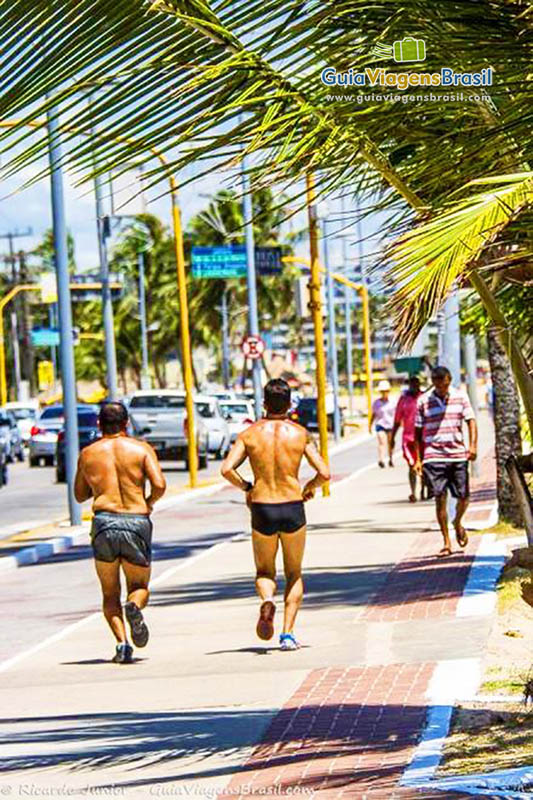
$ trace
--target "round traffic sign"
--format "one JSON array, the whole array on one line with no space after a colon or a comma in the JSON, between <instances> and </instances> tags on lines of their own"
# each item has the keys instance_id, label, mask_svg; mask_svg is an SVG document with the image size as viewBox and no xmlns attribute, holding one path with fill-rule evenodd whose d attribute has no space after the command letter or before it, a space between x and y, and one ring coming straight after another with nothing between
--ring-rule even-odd
<instances>
[{"instance_id":1,"label":"round traffic sign","mask_svg":"<svg viewBox=\"0 0 533 800\"><path fill-rule=\"evenodd\" d=\"M248 358L255 360L261 358L265 350L265 344L261 337L257 335L249 335L244 338L241 346L243 354Z\"/></svg>"}]
</instances>

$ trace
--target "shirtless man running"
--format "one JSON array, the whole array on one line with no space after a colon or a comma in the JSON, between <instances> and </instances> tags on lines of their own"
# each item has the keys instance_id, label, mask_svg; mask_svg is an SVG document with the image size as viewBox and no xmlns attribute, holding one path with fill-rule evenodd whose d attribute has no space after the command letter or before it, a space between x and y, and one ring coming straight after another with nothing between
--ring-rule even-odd
<instances>
[{"instance_id":1,"label":"shirtless man running","mask_svg":"<svg viewBox=\"0 0 533 800\"><path fill-rule=\"evenodd\" d=\"M290 406L290 386L283 380L272 380L264 387L264 402L266 416L241 433L222 466L222 475L232 484L246 492L246 501L252 513L252 539L256 570L256 589L262 601L256 631L260 639L270 640L274 632L276 573L275 559L280 540L282 549L286 582L283 630L280 636L281 650L296 650L299 646L293 634L295 619L303 597L303 585L301 571L306 535L306 519L303 503L313 498L316 489L330 479L329 470L305 429L287 419L287 413ZM298 479L300 465L304 456L317 473L302 489ZM254 484L243 479L236 469L249 458L254 477Z\"/></svg>"},{"instance_id":2,"label":"shirtless man running","mask_svg":"<svg viewBox=\"0 0 533 800\"><path fill-rule=\"evenodd\" d=\"M91 533L96 570L102 589L104 615L117 641L114 663L132 663L133 647L128 643L121 602L120 572L122 567L127 587L127 601L123 607L130 627L133 645L144 648L150 636L142 612L148 601L149 595L148 585L150 576L152 525L150 518L154 503L165 493L166 485L155 451L146 443L127 436L128 412L120 402L105 403L100 410L99 421L102 438L84 449L80 455L75 483L75 497L81 503L92 497L94 516ZM145 496L146 481L152 486L149 496Z\"/></svg>"}]
</instances>

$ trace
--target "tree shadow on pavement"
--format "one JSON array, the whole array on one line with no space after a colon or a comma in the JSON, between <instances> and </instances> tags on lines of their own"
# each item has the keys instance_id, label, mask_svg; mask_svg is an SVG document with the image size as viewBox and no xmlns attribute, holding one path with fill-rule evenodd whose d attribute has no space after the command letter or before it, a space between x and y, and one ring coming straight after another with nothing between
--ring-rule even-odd
<instances>
[{"instance_id":1,"label":"tree shadow on pavement","mask_svg":"<svg viewBox=\"0 0 533 800\"><path fill-rule=\"evenodd\" d=\"M144 713L139 712L0 719L0 752L4 772L27 781L29 770L55 769L55 773L68 788L68 773L85 772L113 768L111 781L115 791L199 780L203 778L220 778L220 799L228 796L223 790L229 781L230 790L253 782L255 789L277 786L276 796L291 794L295 785L309 793L343 788L351 798L362 792L381 792L380 796L390 798L407 796L406 791L398 788L398 782L410 760L425 723L427 708L423 705L367 705L345 702L341 704L307 704L285 707L280 711L267 709L209 710ZM121 767L131 773L131 779L122 782L115 771ZM99 789L107 786L104 775L96 775ZM149 773L165 764L164 776ZM249 747L256 745L250 757Z\"/></svg>"},{"instance_id":2,"label":"tree shadow on pavement","mask_svg":"<svg viewBox=\"0 0 533 800\"><path fill-rule=\"evenodd\" d=\"M304 603L307 608L320 607L372 605L372 607L389 607L401 604L448 600L461 597L475 556L464 554L457 554L447 559L438 559L434 557L422 557L401 562L397 565L391 563L345 567L312 568L304 571L305 596ZM155 606L171 606L250 598L255 597L253 575L248 578L238 576L215 580L174 585L153 589L151 604ZM500 565L499 557L486 556L483 560L487 569L493 563ZM278 574L278 593L284 584L283 575ZM487 588L480 584L471 591L483 593Z\"/></svg>"}]
</instances>

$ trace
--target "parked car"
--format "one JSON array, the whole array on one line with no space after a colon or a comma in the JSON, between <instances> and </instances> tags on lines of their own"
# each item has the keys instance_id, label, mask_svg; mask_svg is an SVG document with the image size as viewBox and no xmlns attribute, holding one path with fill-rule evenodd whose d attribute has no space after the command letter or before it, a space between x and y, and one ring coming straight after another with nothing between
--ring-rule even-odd
<instances>
[{"instance_id":1,"label":"parked car","mask_svg":"<svg viewBox=\"0 0 533 800\"><path fill-rule=\"evenodd\" d=\"M79 406L77 415L78 421L78 427L79 449L81 451L85 447L98 439L101 435L98 423L98 415L97 410L92 407L85 407ZM65 461L66 445L65 429L61 429L58 434L56 449L56 476L57 482L66 482L66 465Z\"/></svg>"},{"instance_id":2,"label":"parked car","mask_svg":"<svg viewBox=\"0 0 533 800\"><path fill-rule=\"evenodd\" d=\"M317 397L302 397L295 410L291 412L290 418L297 422L310 431L318 431L317 401ZM334 414L332 402L328 402L329 398L326 395L326 408L328 424L328 429L331 433L334 429ZM344 436L345 429L343 409L340 409L341 432L341 436Z\"/></svg>"},{"instance_id":3,"label":"parked car","mask_svg":"<svg viewBox=\"0 0 533 800\"><path fill-rule=\"evenodd\" d=\"M183 460L187 465L188 459L188 444L185 425L186 416L185 399L185 392L180 390L145 390L136 392L131 396L129 411L135 435L147 441L156 451L160 459L168 459ZM199 468L208 467L208 429L197 411L195 417Z\"/></svg>"},{"instance_id":4,"label":"parked car","mask_svg":"<svg viewBox=\"0 0 533 800\"><path fill-rule=\"evenodd\" d=\"M198 395L193 399L196 409L208 431L208 452L215 453L216 459L222 459L226 454L230 446L230 432L228 423L223 415L217 398L209 395Z\"/></svg>"},{"instance_id":5,"label":"parked car","mask_svg":"<svg viewBox=\"0 0 533 800\"><path fill-rule=\"evenodd\" d=\"M0 488L7 484L8 480L8 469L7 465L8 461L8 453L11 447L9 426L0 426Z\"/></svg>"},{"instance_id":6,"label":"parked car","mask_svg":"<svg viewBox=\"0 0 533 800\"><path fill-rule=\"evenodd\" d=\"M241 432L254 422L255 416L252 403L247 400L232 400L230 401L223 401L219 402L220 410L228 423L230 434L230 440L232 444Z\"/></svg>"},{"instance_id":7,"label":"parked car","mask_svg":"<svg viewBox=\"0 0 533 800\"><path fill-rule=\"evenodd\" d=\"M47 407L39 414L31 431L31 437L29 443L29 467L37 467L43 459L47 466L53 466L55 462L58 436L59 432L64 426L63 405L58 404ZM78 411L91 411L98 414L98 406L90 404L78 404Z\"/></svg>"},{"instance_id":8,"label":"parked car","mask_svg":"<svg viewBox=\"0 0 533 800\"><path fill-rule=\"evenodd\" d=\"M0 427L4 430L6 445L6 457L8 462L14 462L15 460L24 461L24 448L22 438L19 431L15 417L11 411L1 408L0 411Z\"/></svg>"},{"instance_id":9,"label":"parked car","mask_svg":"<svg viewBox=\"0 0 533 800\"><path fill-rule=\"evenodd\" d=\"M39 410L39 404L37 400L30 400L28 401L16 402L14 401L6 403L5 407L6 411L10 411L13 415L16 421L24 445L27 445L31 436L31 429L35 423Z\"/></svg>"}]
</instances>

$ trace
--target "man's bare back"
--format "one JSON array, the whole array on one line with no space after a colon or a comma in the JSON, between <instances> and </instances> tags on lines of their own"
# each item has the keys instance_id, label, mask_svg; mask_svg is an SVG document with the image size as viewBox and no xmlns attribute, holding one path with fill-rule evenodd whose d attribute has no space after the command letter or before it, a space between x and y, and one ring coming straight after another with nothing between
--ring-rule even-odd
<instances>
[{"instance_id":1,"label":"man's bare back","mask_svg":"<svg viewBox=\"0 0 533 800\"><path fill-rule=\"evenodd\" d=\"M300 426L286 419L262 419L249 427L240 437L253 472L255 480L251 498L254 502L273 503L297 501L302 500L302 491L298 477L301 462L310 440L307 431Z\"/></svg>"},{"instance_id":2,"label":"man's bare back","mask_svg":"<svg viewBox=\"0 0 533 800\"><path fill-rule=\"evenodd\" d=\"M157 488L157 497L161 496L165 489L165 481L155 451L147 444L121 433L106 436L84 449L80 456L75 491L77 499L81 502L93 496L93 511L107 511L117 513L140 514L148 515L152 512L153 494L145 497L145 488L147 480L151 484L152 492Z\"/></svg>"}]
</instances>

